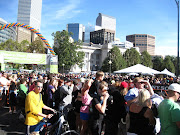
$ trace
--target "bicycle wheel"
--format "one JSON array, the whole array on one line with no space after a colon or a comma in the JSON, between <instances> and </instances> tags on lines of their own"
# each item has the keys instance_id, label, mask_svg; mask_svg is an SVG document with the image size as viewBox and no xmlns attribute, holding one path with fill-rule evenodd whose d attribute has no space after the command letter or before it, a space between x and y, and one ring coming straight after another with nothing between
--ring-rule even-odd
<instances>
[{"instance_id":1,"label":"bicycle wheel","mask_svg":"<svg viewBox=\"0 0 180 135\"><path fill-rule=\"evenodd\" d=\"M66 131L60 135L78 135L80 134L73 130L69 130L67 131Z\"/></svg>"}]
</instances>

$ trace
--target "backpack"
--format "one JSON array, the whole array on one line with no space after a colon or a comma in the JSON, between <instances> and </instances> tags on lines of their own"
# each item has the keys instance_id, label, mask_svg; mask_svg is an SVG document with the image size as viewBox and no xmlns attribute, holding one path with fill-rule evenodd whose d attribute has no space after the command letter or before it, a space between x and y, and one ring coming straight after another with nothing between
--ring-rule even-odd
<instances>
[{"instance_id":1,"label":"backpack","mask_svg":"<svg viewBox=\"0 0 180 135\"><path fill-rule=\"evenodd\" d=\"M26 98L26 94L24 92L20 87L19 85L17 95L18 98L22 98L25 99Z\"/></svg>"}]
</instances>

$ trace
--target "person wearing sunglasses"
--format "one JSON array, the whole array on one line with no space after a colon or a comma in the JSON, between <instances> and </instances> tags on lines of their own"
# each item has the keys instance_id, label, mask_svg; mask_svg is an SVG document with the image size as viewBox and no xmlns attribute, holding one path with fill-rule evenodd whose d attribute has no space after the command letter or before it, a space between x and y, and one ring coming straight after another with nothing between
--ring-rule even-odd
<instances>
[{"instance_id":1,"label":"person wearing sunglasses","mask_svg":"<svg viewBox=\"0 0 180 135\"><path fill-rule=\"evenodd\" d=\"M43 85L42 81L41 80L37 80L36 82L35 80L35 87L34 91L29 92L27 96L26 95L25 106L25 110L26 116L25 125L27 125L26 135L30 135L31 133L38 134L40 130L44 124L44 122L40 121L44 118L50 118L54 115L53 114L49 114L47 115L42 113L42 109L50 110L51 111L55 113L56 111L53 109L45 105L42 100L42 96L40 92L42 91Z\"/></svg>"},{"instance_id":2,"label":"person wearing sunglasses","mask_svg":"<svg viewBox=\"0 0 180 135\"><path fill-rule=\"evenodd\" d=\"M153 95L154 94L153 89L149 82L150 81L144 80L144 79L140 77L136 77L133 81L134 85L134 88L130 89L126 95L124 96L126 97L124 97L127 103L128 108L129 107L131 103L135 102L137 99L138 93L139 95L139 90L145 88L146 86L146 88L150 93L150 95Z\"/></svg>"}]
</instances>

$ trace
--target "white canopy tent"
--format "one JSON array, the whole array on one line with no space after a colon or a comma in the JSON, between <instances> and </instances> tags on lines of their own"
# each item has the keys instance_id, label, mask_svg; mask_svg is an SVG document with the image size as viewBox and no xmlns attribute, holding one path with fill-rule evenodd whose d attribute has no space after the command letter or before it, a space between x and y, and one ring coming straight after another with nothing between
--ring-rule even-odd
<instances>
[{"instance_id":1,"label":"white canopy tent","mask_svg":"<svg viewBox=\"0 0 180 135\"><path fill-rule=\"evenodd\" d=\"M140 74L136 73L132 73L134 72L127 74L130 76L138 76Z\"/></svg>"},{"instance_id":2,"label":"white canopy tent","mask_svg":"<svg viewBox=\"0 0 180 135\"><path fill-rule=\"evenodd\" d=\"M156 70L150 68L140 64L139 64L132 66L121 70L115 71L113 72L116 73L128 73L126 74L130 73L134 73L149 74L159 74L160 72Z\"/></svg>"},{"instance_id":3,"label":"white canopy tent","mask_svg":"<svg viewBox=\"0 0 180 135\"><path fill-rule=\"evenodd\" d=\"M176 74L172 73L165 68L164 70L160 72L160 74L164 74L170 76L175 77L175 75Z\"/></svg>"}]
</instances>

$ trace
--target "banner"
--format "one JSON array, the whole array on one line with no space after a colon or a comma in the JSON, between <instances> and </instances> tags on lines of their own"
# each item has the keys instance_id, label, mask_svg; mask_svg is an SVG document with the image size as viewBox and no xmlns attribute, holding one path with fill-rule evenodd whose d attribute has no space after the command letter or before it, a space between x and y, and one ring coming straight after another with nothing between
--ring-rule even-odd
<instances>
[{"instance_id":1,"label":"banner","mask_svg":"<svg viewBox=\"0 0 180 135\"><path fill-rule=\"evenodd\" d=\"M58 65L50 65L50 73L58 73Z\"/></svg>"},{"instance_id":2,"label":"banner","mask_svg":"<svg viewBox=\"0 0 180 135\"><path fill-rule=\"evenodd\" d=\"M153 91L154 90L168 90L169 85L157 84L152 84Z\"/></svg>"},{"instance_id":3,"label":"banner","mask_svg":"<svg viewBox=\"0 0 180 135\"><path fill-rule=\"evenodd\" d=\"M8 63L7 62L11 63L26 64L46 64L46 54L29 53L22 52L6 51L0 50L0 56L3 56L4 60L4 63Z\"/></svg>"}]
</instances>

